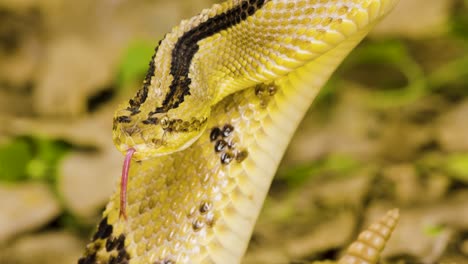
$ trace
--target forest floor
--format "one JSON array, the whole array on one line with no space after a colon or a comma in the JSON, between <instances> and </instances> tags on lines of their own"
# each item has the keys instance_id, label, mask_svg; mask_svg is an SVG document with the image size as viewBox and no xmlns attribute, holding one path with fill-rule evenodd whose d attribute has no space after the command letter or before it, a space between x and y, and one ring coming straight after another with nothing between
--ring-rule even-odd
<instances>
[{"instance_id":1,"label":"forest floor","mask_svg":"<svg viewBox=\"0 0 468 264\"><path fill-rule=\"evenodd\" d=\"M361 229L393 207L400 208L401 220L384 253L383 263L468 263L468 0L402 0L396 9L346 60L319 95L294 137L275 178L243 263L302 263L311 260L336 258ZM56 0L0 0L0 201L0 263L17 264L36 263L75 263L81 254L120 175L122 157L113 146L111 134L113 109L139 87L156 44L160 38L183 18L188 18L214 2L210 0L131 0L72 1Z\"/></svg>"}]
</instances>

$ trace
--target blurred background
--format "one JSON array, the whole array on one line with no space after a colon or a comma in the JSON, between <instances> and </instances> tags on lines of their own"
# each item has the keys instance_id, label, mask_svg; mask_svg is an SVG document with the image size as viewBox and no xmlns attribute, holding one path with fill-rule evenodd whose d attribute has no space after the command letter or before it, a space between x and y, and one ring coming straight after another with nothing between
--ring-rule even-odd
<instances>
[{"instance_id":1,"label":"blurred background","mask_svg":"<svg viewBox=\"0 0 468 264\"><path fill-rule=\"evenodd\" d=\"M273 183L247 253L244 263L305 263L309 260L335 258L359 231L390 208L401 208L402 219L385 251L383 263L468 263L468 0L401 0L399 5L346 60L320 94L293 139ZM76 1L54 0L0 0L0 264L45 263L74 263L82 252L120 175L122 156L114 148L111 137L112 116L115 105L131 95L141 84L155 46L160 38L183 18L188 18L217 1L211 0L86 0Z\"/></svg>"}]
</instances>

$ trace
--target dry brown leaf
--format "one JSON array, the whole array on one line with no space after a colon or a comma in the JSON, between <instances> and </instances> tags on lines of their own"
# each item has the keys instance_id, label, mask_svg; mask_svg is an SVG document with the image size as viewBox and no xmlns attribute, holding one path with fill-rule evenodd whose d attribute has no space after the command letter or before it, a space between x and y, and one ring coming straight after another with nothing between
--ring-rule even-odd
<instances>
[{"instance_id":1,"label":"dry brown leaf","mask_svg":"<svg viewBox=\"0 0 468 264\"><path fill-rule=\"evenodd\" d=\"M0 123L9 125L0 127L0 134L12 136L20 136L24 135L43 136L48 138L64 140L74 145L92 147L102 150L113 148L112 135L112 120L115 104L110 104L99 111L88 116L74 119L66 119L66 122L62 119L30 118L25 118L10 116L4 116L0 115Z\"/></svg>"},{"instance_id":2,"label":"dry brown leaf","mask_svg":"<svg viewBox=\"0 0 468 264\"><path fill-rule=\"evenodd\" d=\"M16 115L21 116L25 116L29 115L32 111L32 100L31 96L27 94L14 92L7 89L3 89L0 86L0 113L5 113L5 114L14 116Z\"/></svg>"},{"instance_id":3,"label":"dry brown leaf","mask_svg":"<svg viewBox=\"0 0 468 264\"><path fill-rule=\"evenodd\" d=\"M371 114L372 110L367 107L361 90L354 88L350 83L339 88L344 88L340 92L340 101L334 106L333 111L326 119L326 121L321 121L324 117L315 117L312 115L306 118L297 131L291 142L285 158L290 162L294 163L307 162L318 158L329 153L342 154L348 154L362 160L365 160L376 156L380 149L379 139L368 135L381 131L385 125L376 116Z\"/></svg>"},{"instance_id":4,"label":"dry brown leaf","mask_svg":"<svg viewBox=\"0 0 468 264\"><path fill-rule=\"evenodd\" d=\"M84 243L73 235L65 232L49 232L51 233L36 234L22 237L9 246L0 250L0 263L31 264L75 264L82 252Z\"/></svg>"},{"instance_id":5,"label":"dry brown leaf","mask_svg":"<svg viewBox=\"0 0 468 264\"><path fill-rule=\"evenodd\" d=\"M445 235L444 231L459 230L464 230L468 229L468 191L461 191L454 194L447 199L415 207L403 208L400 213L401 219L382 255L385 257L399 255L412 255L419 259L423 259L440 246L439 243L444 239L443 235ZM370 205L364 225L367 225L376 219L394 205L386 205L384 203ZM431 235L427 233L428 228L433 228L435 227L442 227L442 232L438 235Z\"/></svg>"},{"instance_id":6,"label":"dry brown leaf","mask_svg":"<svg viewBox=\"0 0 468 264\"><path fill-rule=\"evenodd\" d=\"M96 93L110 83L113 77L111 69L103 56L94 48L92 43L87 42L79 37L70 36L57 39L49 43L46 56L41 67L41 73L38 77L38 83L34 90L34 97L33 102L36 113L43 115L61 116L62 117L77 116L83 113L87 110L87 98Z\"/></svg>"},{"instance_id":7,"label":"dry brown leaf","mask_svg":"<svg viewBox=\"0 0 468 264\"><path fill-rule=\"evenodd\" d=\"M437 126L437 139L441 146L443 150L455 152L458 151L468 151L468 99L455 106L452 110L451 110L443 114L438 121Z\"/></svg>"},{"instance_id":8,"label":"dry brown leaf","mask_svg":"<svg viewBox=\"0 0 468 264\"><path fill-rule=\"evenodd\" d=\"M337 248L343 246L350 238L353 234L357 221L354 213L348 210L343 210L334 217L328 221L323 223L320 225L315 227L312 232L308 232L301 236L287 241L286 246L289 258L291 259L302 259L314 253L327 250L331 248Z\"/></svg>"},{"instance_id":9,"label":"dry brown leaf","mask_svg":"<svg viewBox=\"0 0 468 264\"><path fill-rule=\"evenodd\" d=\"M397 164L386 167L382 170L383 177L389 178L394 184L395 188L395 194L396 200L400 203L404 205L413 204L421 198L420 194L422 190L416 169L411 163L404 163L400 164Z\"/></svg>"},{"instance_id":10,"label":"dry brown leaf","mask_svg":"<svg viewBox=\"0 0 468 264\"><path fill-rule=\"evenodd\" d=\"M20 233L35 229L49 222L60 213L60 206L54 194L46 184L36 183L23 183L13 185L5 184L0 184L0 208L0 241L5 241Z\"/></svg>"},{"instance_id":11,"label":"dry brown leaf","mask_svg":"<svg viewBox=\"0 0 468 264\"><path fill-rule=\"evenodd\" d=\"M67 156L61 164L57 186L67 208L80 217L89 219L99 214L101 209L117 186L117 181L121 172L122 157L121 153L114 149L99 154L79 153L73 153Z\"/></svg>"},{"instance_id":12,"label":"dry brown leaf","mask_svg":"<svg viewBox=\"0 0 468 264\"><path fill-rule=\"evenodd\" d=\"M394 10L380 23L375 27L370 36L390 35L403 36L409 38L424 38L438 36L446 32L449 28L449 23L450 9L453 4L454 0L401 0Z\"/></svg>"}]
</instances>

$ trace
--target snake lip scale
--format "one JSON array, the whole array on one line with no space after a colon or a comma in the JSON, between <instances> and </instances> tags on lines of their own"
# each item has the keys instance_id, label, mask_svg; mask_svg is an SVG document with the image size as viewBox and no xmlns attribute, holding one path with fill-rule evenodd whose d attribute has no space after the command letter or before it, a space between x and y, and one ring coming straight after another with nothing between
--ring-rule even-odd
<instances>
[{"instance_id":1,"label":"snake lip scale","mask_svg":"<svg viewBox=\"0 0 468 264\"><path fill-rule=\"evenodd\" d=\"M120 184L107 205L97 229L78 264L121 264L240 263L277 167L296 128L318 92L339 64L366 35L396 4L398 0L229 0L205 10L192 18L183 21L162 39L155 50L142 86L133 97L119 106L113 118L113 139L117 149L125 155ZM352 256L340 263L357 263L374 264L382 245L362 246L371 240L386 241L399 215L392 210L382 223L362 237L350 248ZM363 253L374 252L372 256Z\"/></svg>"}]
</instances>

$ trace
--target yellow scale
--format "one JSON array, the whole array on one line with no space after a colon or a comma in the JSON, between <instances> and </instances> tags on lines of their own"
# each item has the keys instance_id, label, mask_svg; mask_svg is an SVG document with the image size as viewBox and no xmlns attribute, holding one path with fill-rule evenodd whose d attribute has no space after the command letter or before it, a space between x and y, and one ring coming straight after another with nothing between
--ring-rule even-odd
<instances>
[{"instance_id":1,"label":"yellow scale","mask_svg":"<svg viewBox=\"0 0 468 264\"><path fill-rule=\"evenodd\" d=\"M119 217L120 207L119 190L112 196L104 213L104 217L80 264L93 263L171 264L176 263L239 263L246 249L256 220L278 165L293 133L318 92L342 60L365 36L374 25L393 8L398 0L268 0L252 15L231 27L198 41L198 50L192 58L188 76L191 80L190 93L179 106L164 113L155 114L159 120L185 120L206 119L201 128L187 133L168 132L159 125L149 126L141 123L163 100L174 77L170 73L173 50L177 42L186 32L217 15L224 14L245 2L258 3L264 1L253 0L248 1L232 0L203 11L200 15L183 22L164 38L154 59L155 68L146 100L139 108L141 113L130 115L125 102L115 116L127 115L131 121L127 123L115 123L114 138L118 148L125 154L130 147L136 149L129 174L127 205L127 219Z\"/></svg>"}]
</instances>

